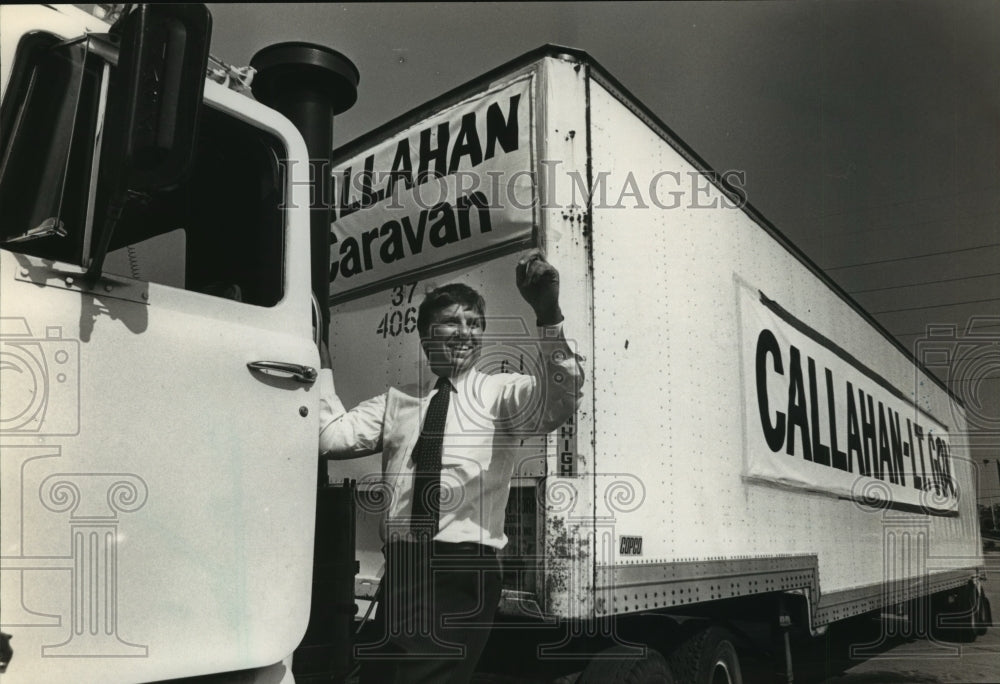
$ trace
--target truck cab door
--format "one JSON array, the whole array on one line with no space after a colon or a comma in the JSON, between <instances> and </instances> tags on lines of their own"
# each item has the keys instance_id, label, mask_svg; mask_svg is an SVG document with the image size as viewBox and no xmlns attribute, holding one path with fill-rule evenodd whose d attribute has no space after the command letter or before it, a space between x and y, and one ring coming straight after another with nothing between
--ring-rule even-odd
<instances>
[{"instance_id":1,"label":"truck cab door","mask_svg":"<svg viewBox=\"0 0 1000 684\"><path fill-rule=\"evenodd\" d=\"M35 32L22 39L4 99L0 196L5 215L0 232L0 476L2 480L2 556L0 628L13 636L14 653L4 683L48 681L148 681L264 666L288 656L300 640L308 620L317 468L317 393L313 381L319 357L312 337L309 281L308 190L286 177L281 160L306 157L301 138L285 119L249 99L209 84L194 173L175 189L142 197L122 214L99 279L85 278L96 223L104 219L98 183L104 99L111 67L86 44Z\"/></svg>"}]
</instances>

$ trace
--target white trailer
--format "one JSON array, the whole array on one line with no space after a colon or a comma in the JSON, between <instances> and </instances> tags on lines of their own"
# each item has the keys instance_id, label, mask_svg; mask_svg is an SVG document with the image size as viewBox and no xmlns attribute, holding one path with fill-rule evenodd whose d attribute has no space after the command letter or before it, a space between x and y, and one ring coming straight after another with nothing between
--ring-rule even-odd
<instances>
[{"instance_id":1,"label":"white trailer","mask_svg":"<svg viewBox=\"0 0 1000 684\"><path fill-rule=\"evenodd\" d=\"M584 357L587 382L576 418L555 433L523 443L507 511L505 625L537 634L540 660L587 652L582 636L607 636L601 648L637 641L664 652L679 681L709 681L721 671L732 674L740 621L818 633L837 620L935 595L934 610L958 599L970 630L982 629L982 556L964 410L955 397L822 272L747 203L739 172L712 173L669 129L584 52L545 46L432 101L335 152L333 172L337 185L331 252L331 351L338 390L348 406L426 373L414 329L416 307L425 289L459 280L487 296L487 342L480 366L494 372L523 369L531 360L533 319L512 285L514 264L524 249L541 247L561 273L567 336ZM359 480L359 597L372 598L381 569L379 458L330 464L331 475ZM649 615L697 616L696 625L648 633ZM585 671L587 682L610 677L607 662L596 658ZM636 673L651 668L639 658Z\"/></svg>"}]
</instances>

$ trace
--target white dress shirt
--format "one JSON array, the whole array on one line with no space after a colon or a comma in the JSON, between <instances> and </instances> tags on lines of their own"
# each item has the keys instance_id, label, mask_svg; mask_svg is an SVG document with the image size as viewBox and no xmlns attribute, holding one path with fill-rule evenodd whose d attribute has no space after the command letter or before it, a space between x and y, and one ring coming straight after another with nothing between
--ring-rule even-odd
<instances>
[{"instance_id":1,"label":"white dress shirt","mask_svg":"<svg viewBox=\"0 0 1000 684\"><path fill-rule=\"evenodd\" d=\"M583 370L564 337L561 324L539 328L537 375L514 373L485 374L474 368L451 379L455 389L449 404L442 450L440 521L436 542L474 542L502 549L508 541L503 529L510 482L516 463L517 449L525 437L548 433L567 421L575 410L583 381ZM415 471L412 455L430 400L435 394L436 375L420 386L394 388L347 411L337 396L331 371L324 368L320 375L320 452L335 459L359 457L381 452L383 478L390 497L383 525L383 538L407 538Z\"/></svg>"}]
</instances>

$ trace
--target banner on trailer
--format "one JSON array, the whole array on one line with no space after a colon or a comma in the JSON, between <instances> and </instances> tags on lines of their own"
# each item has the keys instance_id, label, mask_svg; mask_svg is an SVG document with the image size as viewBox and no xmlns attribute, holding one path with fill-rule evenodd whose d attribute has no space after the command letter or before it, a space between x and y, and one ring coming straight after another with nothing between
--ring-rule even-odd
<instances>
[{"instance_id":1,"label":"banner on trailer","mask_svg":"<svg viewBox=\"0 0 1000 684\"><path fill-rule=\"evenodd\" d=\"M331 234L330 297L333 302L370 290L372 285L414 279L434 268L470 261L480 255L532 239L536 190L532 141L532 75L528 75L457 104L416 123L333 168L335 198Z\"/></svg>"},{"instance_id":2,"label":"banner on trailer","mask_svg":"<svg viewBox=\"0 0 1000 684\"><path fill-rule=\"evenodd\" d=\"M948 515L957 511L958 501L948 429L916 404L912 393L903 391L761 292L740 283L739 291L743 346L742 355L746 408L746 477L831 494L878 506L888 506Z\"/></svg>"}]
</instances>

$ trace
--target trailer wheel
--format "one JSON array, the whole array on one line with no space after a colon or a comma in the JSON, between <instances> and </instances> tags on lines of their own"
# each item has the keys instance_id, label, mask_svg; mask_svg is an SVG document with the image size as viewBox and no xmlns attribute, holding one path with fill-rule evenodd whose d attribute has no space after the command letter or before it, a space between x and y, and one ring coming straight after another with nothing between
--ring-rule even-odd
<instances>
[{"instance_id":1,"label":"trailer wheel","mask_svg":"<svg viewBox=\"0 0 1000 684\"><path fill-rule=\"evenodd\" d=\"M988 599L983 591L976 587L970 587L969 596L969 601L972 614L966 636L968 641L974 641L977 637L985 635L989 626L992 624L992 618L990 605Z\"/></svg>"},{"instance_id":2,"label":"trailer wheel","mask_svg":"<svg viewBox=\"0 0 1000 684\"><path fill-rule=\"evenodd\" d=\"M632 649L622 646L615 646L600 653L598 658L591 659L575 684L675 684L675 680L665 659L659 652L651 647L647 648L646 657L642 658L631 655Z\"/></svg>"},{"instance_id":3,"label":"trailer wheel","mask_svg":"<svg viewBox=\"0 0 1000 684\"><path fill-rule=\"evenodd\" d=\"M669 662L672 671L678 679L686 684L743 684L741 669L732 634L728 630L716 625L712 625L697 632L685 641L670 655Z\"/></svg>"},{"instance_id":4,"label":"trailer wheel","mask_svg":"<svg viewBox=\"0 0 1000 684\"><path fill-rule=\"evenodd\" d=\"M979 601L976 614L976 632L978 636L984 636L987 632L988 628L992 626L992 615L990 603L985 593L981 591L979 595Z\"/></svg>"},{"instance_id":5,"label":"trailer wheel","mask_svg":"<svg viewBox=\"0 0 1000 684\"><path fill-rule=\"evenodd\" d=\"M971 643L984 634L993 621L987 596L971 583L953 592L942 592L935 596L932 610L933 622L933 635L941 640ZM946 624L940 624L943 619Z\"/></svg>"},{"instance_id":6,"label":"trailer wheel","mask_svg":"<svg viewBox=\"0 0 1000 684\"><path fill-rule=\"evenodd\" d=\"M955 638L957 641L970 643L976 640L982 633L982 597L974 585L970 584L966 586L960 594L959 605L962 612L968 613L967 622L957 629Z\"/></svg>"}]
</instances>

